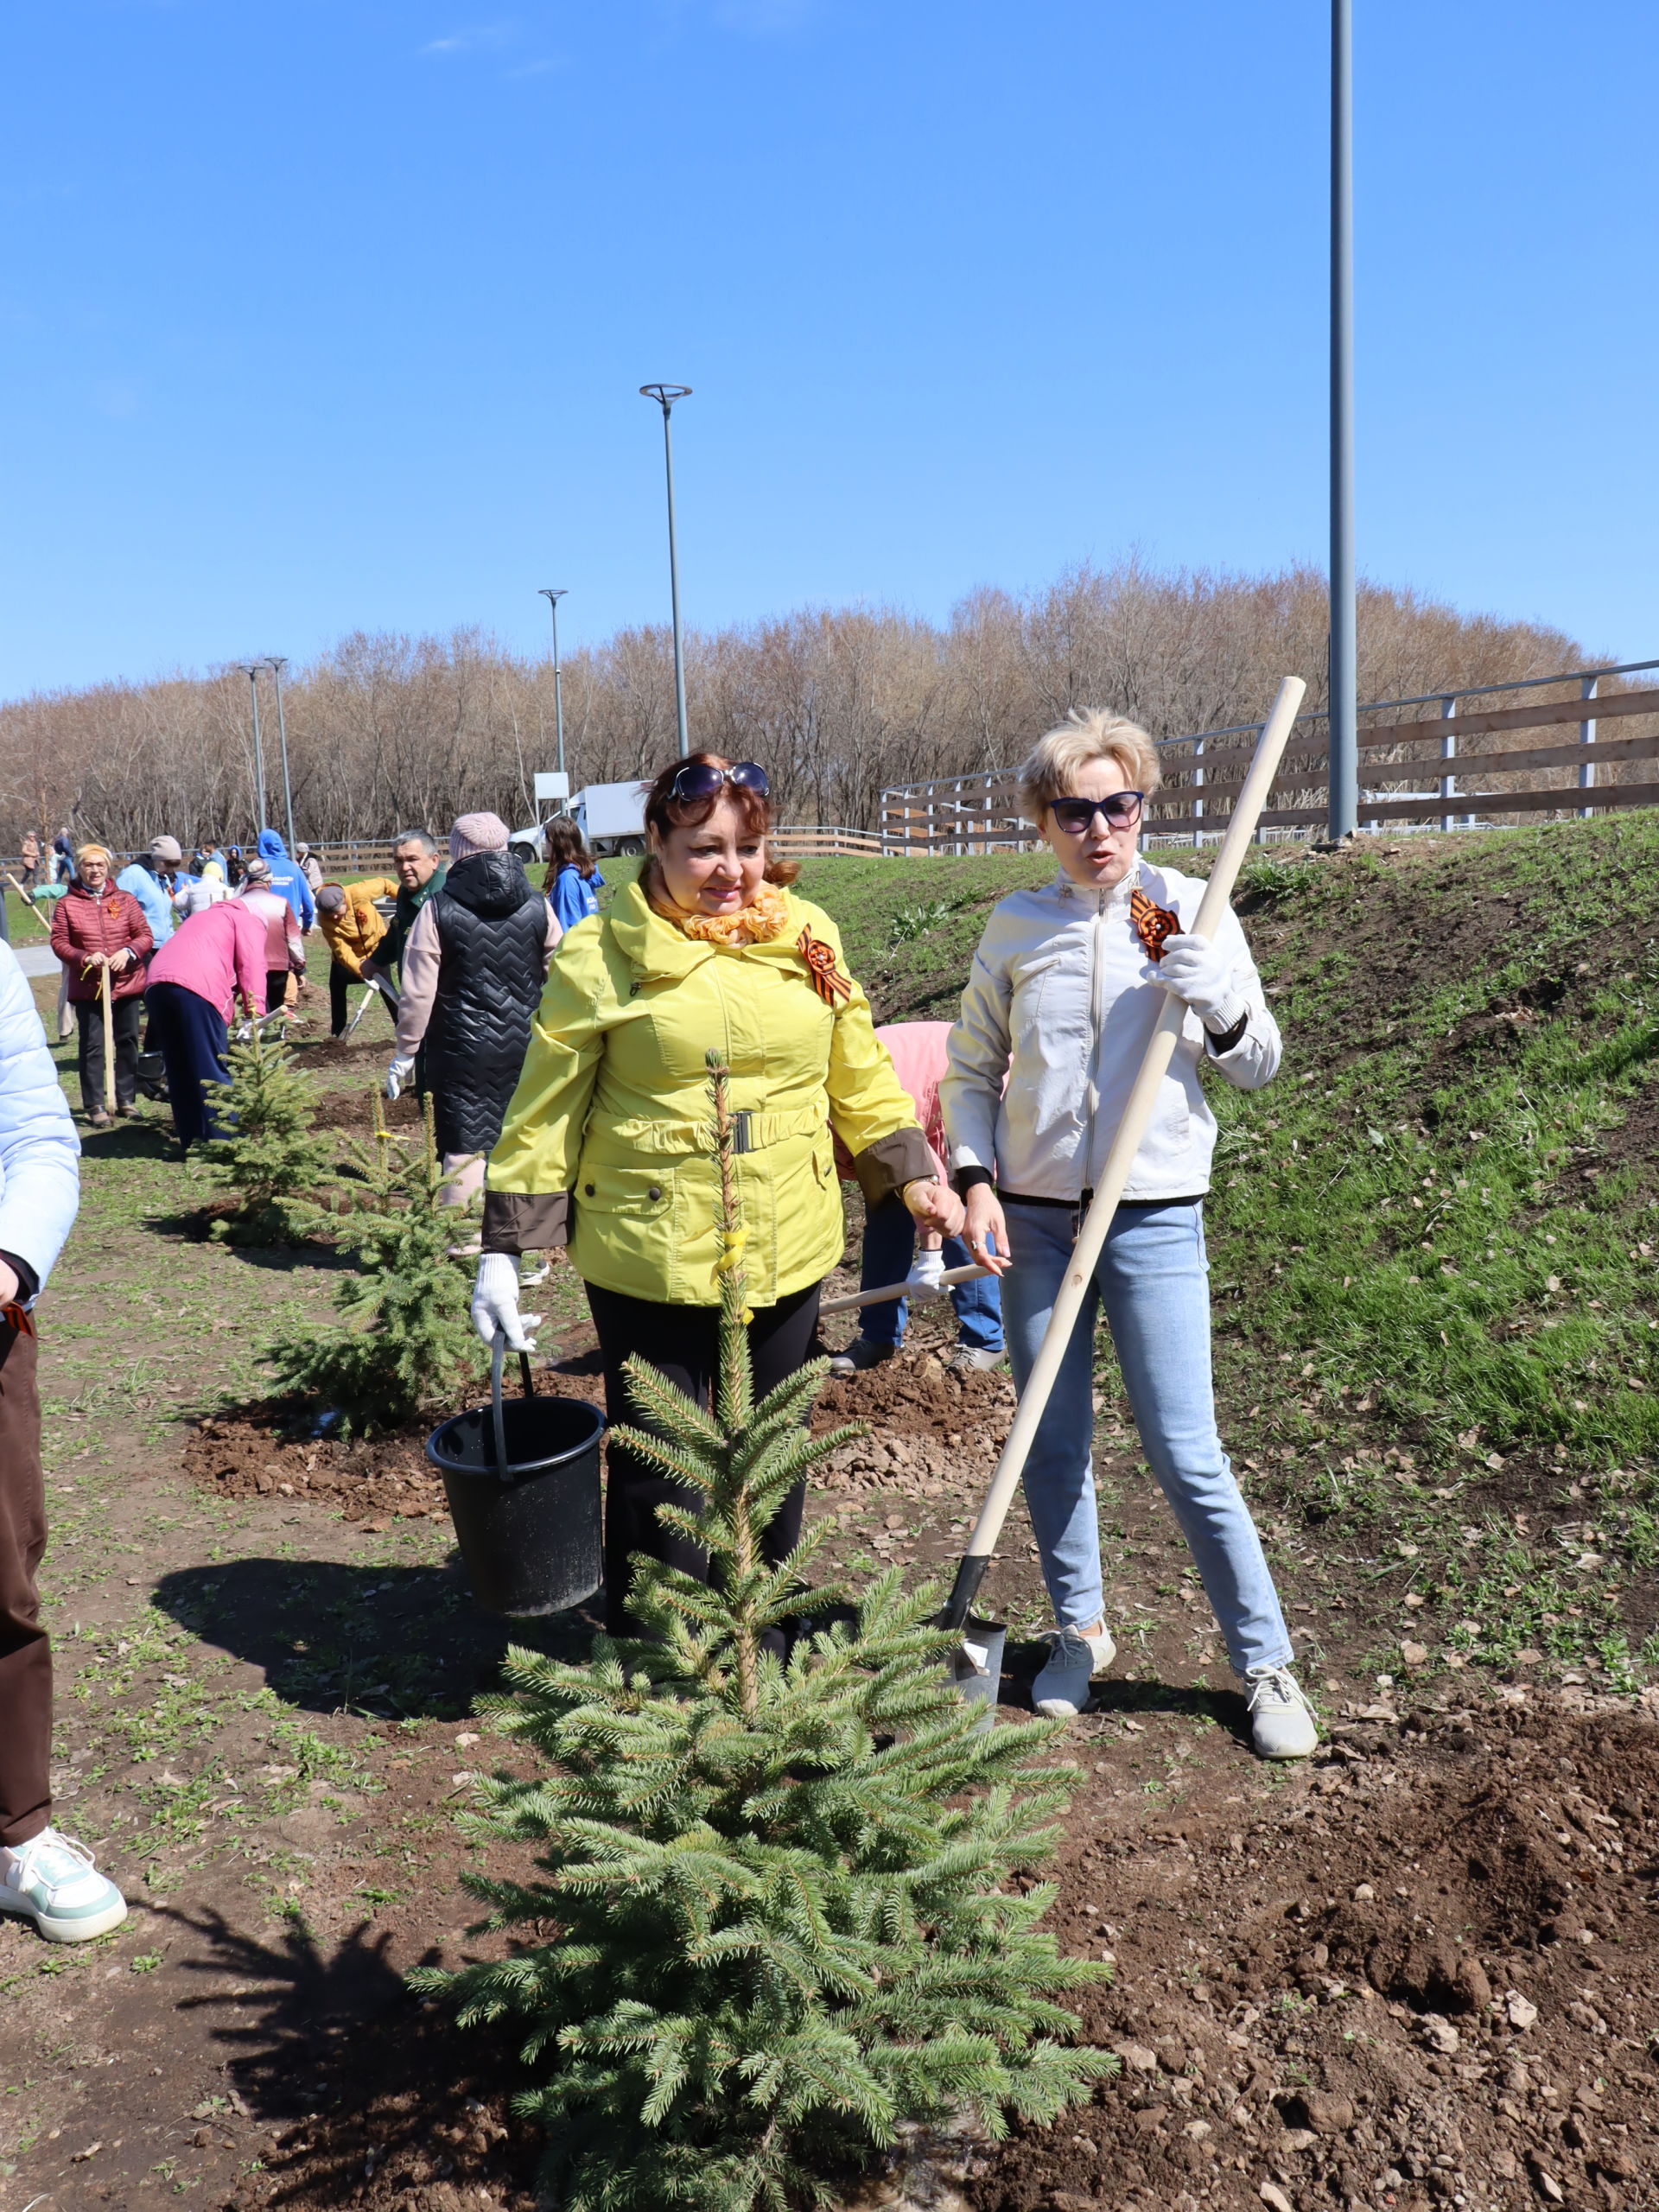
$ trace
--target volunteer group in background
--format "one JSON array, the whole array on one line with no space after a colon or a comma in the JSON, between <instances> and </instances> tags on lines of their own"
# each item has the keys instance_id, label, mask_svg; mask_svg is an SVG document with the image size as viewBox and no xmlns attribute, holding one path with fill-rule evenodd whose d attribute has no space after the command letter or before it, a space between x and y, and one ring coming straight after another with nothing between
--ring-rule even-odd
<instances>
[{"instance_id":1,"label":"volunteer group in background","mask_svg":"<svg viewBox=\"0 0 1659 2212\"><path fill-rule=\"evenodd\" d=\"M639 1422L622 1372L638 1353L707 1407L718 1356L718 1180L708 1152L707 1047L718 1042L730 1069L754 1385L762 1394L817 1355L820 1292L844 1254L843 1176L864 1198L862 1286L905 1293L863 1309L859 1333L830 1365L844 1376L881 1366L899 1351L910 1306L940 1299L947 1271L979 1271L952 1289L963 1377L1009 1358L1016 1393L1026 1389L1085 1211L1152 1030L1172 997L1184 1008L1180 1040L1023 1472L1026 1497L1055 1621L1032 1699L1045 1714L1075 1715L1112 1659L1092 1466L1095 1332L1104 1318L1146 1459L1194 1557L1264 1758L1306 1758L1318 1740L1269 1566L1216 1427L1203 1214L1217 1130L1199 1071L1246 1090L1273 1080L1282 1047L1242 929L1230 912L1211 944L1189 932L1203 885L1140 854L1141 813L1160 772L1147 733L1109 714L1076 712L1038 742L1020 772L1023 809L1057 864L1049 883L1005 897L989 914L956 1021L877 1027L831 916L795 891L796 864L775 855L766 771L704 751L663 769L648 790L646 865L601 912L601 880L572 823L549 824L544 883L533 887L499 817L482 811L394 839L391 874L331 881L309 849L262 830L251 851L207 844L193 860L168 836L123 868L95 841L24 839L20 887L51 911L87 1123L137 1113L146 1061L161 1067L178 1138L186 1148L222 1132L232 1029L293 1014L314 928L328 944L330 1034L353 1034L377 998L395 1033L384 1085L428 1093L453 1203L484 1192L473 1319L484 1341L534 1349L519 1290L556 1255L580 1277L598 1339L609 1416ZM10 950L0 947L0 1904L60 1941L98 1934L124 1911L118 1892L49 1818L50 1679L34 1583L44 1539L31 1311L74 1211L77 1140L28 991ZM647 1464L613 1444L606 1486L605 1594L610 1628L630 1633L632 1561L642 1554L706 1577L707 1555L658 1509L694 1501ZM797 1488L765 1535L766 1558L782 1560L800 1537L805 1495Z\"/></svg>"}]
</instances>

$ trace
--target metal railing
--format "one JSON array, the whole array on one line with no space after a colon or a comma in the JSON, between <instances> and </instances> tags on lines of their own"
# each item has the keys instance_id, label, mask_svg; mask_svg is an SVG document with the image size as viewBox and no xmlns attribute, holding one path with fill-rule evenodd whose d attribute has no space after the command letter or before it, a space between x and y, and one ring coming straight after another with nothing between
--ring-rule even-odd
<instances>
[{"instance_id":1,"label":"metal railing","mask_svg":"<svg viewBox=\"0 0 1659 2212\"><path fill-rule=\"evenodd\" d=\"M1359 709L1362 771L1369 771L1358 807L1360 826L1372 831L1471 828L1535 814L1593 812L1659 803L1659 783L1618 781L1621 769L1659 758L1659 688L1599 694L1603 681L1659 670L1659 660L1644 660L1373 702ZM1016 768L1007 767L889 787L881 793L882 846L888 854L1031 849L1039 842L1020 812ZM1203 843L1224 833L1228 816L1261 724L1241 723L1156 742L1166 779L1147 809L1142 842ZM1325 820L1325 741L1311 734L1329 718L1323 709L1299 716L1274 791L1289 802L1263 814L1257 842L1316 828ZM1500 753L1459 753L1459 740L1575 723L1573 744L1552 747L1546 740ZM1491 711L1466 711L1463 702L1576 684L1577 697ZM1649 720L1652 728L1625 738L1603 739L1599 724L1632 717ZM1382 724L1373 718L1432 704L1438 715ZM1573 771L1572 780L1540 785L1529 779L1563 767ZM1469 788L1494 776L1506 780L1501 788Z\"/></svg>"}]
</instances>

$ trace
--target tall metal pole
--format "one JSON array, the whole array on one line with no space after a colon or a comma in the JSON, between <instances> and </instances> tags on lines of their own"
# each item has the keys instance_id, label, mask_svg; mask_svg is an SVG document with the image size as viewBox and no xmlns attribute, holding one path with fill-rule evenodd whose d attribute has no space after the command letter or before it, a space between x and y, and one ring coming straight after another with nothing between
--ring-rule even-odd
<instances>
[{"instance_id":1,"label":"tall metal pole","mask_svg":"<svg viewBox=\"0 0 1659 2212\"><path fill-rule=\"evenodd\" d=\"M668 528L678 749L682 760L690 754L676 541L674 491L670 416L675 401L690 395L691 388L660 383L640 387L641 394L657 400L662 409L664 435Z\"/></svg>"},{"instance_id":2,"label":"tall metal pole","mask_svg":"<svg viewBox=\"0 0 1659 2212\"><path fill-rule=\"evenodd\" d=\"M250 680L252 707L252 729L254 753L254 773L256 791L254 814L255 839L264 826L265 789L257 686L259 664L240 664Z\"/></svg>"},{"instance_id":3,"label":"tall metal pole","mask_svg":"<svg viewBox=\"0 0 1659 2212\"><path fill-rule=\"evenodd\" d=\"M291 858L295 850L295 831L282 685L282 670L286 664L286 656L269 656L266 662L273 676L279 725L279 734L289 850Z\"/></svg>"},{"instance_id":4,"label":"tall metal pole","mask_svg":"<svg viewBox=\"0 0 1659 2212\"><path fill-rule=\"evenodd\" d=\"M549 599L552 622L553 669L555 692L557 768L562 773L565 768L564 737L562 707L562 683L557 629L557 599L567 594L565 588L541 588L540 594Z\"/></svg>"},{"instance_id":5,"label":"tall metal pole","mask_svg":"<svg viewBox=\"0 0 1659 2212\"><path fill-rule=\"evenodd\" d=\"M1332 0L1330 396L1330 565L1328 834L1333 842L1355 831L1358 799L1357 745L1357 594L1354 522L1351 0Z\"/></svg>"}]
</instances>

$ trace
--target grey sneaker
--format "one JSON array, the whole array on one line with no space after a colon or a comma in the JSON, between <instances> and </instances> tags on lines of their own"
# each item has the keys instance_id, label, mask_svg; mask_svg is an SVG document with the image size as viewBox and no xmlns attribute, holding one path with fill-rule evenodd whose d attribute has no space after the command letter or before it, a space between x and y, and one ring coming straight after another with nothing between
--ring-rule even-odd
<instances>
[{"instance_id":1,"label":"grey sneaker","mask_svg":"<svg viewBox=\"0 0 1659 2212\"><path fill-rule=\"evenodd\" d=\"M861 1337L855 1339L842 1352L831 1357L829 1371L833 1375L845 1376L871 1369L893 1358L898 1349L897 1345L880 1344Z\"/></svg>"},{"instance_id":2,"label":"grey sneaker","mask_svg":"<svg viewBox=\"0 0 1659 2212\"><path fill-rule=\"evenodd\" d=\"M1254 1749L1263 1758L1285 1759L1307 1758L1319 1742L1317 1726L1306 1697L1287 1668L1262 1666L1249 1669L1244 1677L1248 1688Z\"/></svg>"},{"instance_id":3,"label":"grey sneaker","mask_svg":"<svg viewBox=\"0 0 1659 2212\"><path fill-rule=\"evenodd\" d=\"M112 1883L96 1870L92 1854L76 1841L49 1827L21 1846L0 1847L0 1911L32 1918L47 1941L74 1943L92 1939L119 1925L127 1916L126 1903Z\"/></svg>"},{"instance_id":4,"label":"grey sneaker","mask_svg":"<svg viewBox=\"0 0 1659 2212\"><path fill-rule=\"evenodd\" d=\"M1063 1627L1053 1634L1050 1656L1033 1682L1032 1694L1033 1710L1045 1717L1069 1719L1079 1713L1087 1703L1092 1675L1104 1672L1116 1656L1116 1643L1107 1630L1091 1637L1074 1627Z\"/></svg>"},{"instance_id":5,"label":"grey sneaker","mask_svg":"<svg viewBox=\"0 0 1659 2212\"><path fill-rule=\"evenodd\" d=\"M947 1371L961 1374L991 1371L1003 1363L1006 1357L1005 1351L958 1345L945 1363Z\"/></svg>"}]
</instances>

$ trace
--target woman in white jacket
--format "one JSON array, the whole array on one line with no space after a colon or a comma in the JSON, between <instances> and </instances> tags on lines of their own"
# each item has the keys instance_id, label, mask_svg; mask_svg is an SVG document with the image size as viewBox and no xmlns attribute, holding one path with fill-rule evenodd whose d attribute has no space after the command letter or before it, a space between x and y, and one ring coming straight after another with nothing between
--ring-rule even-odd
<instances>
[{"instance_id":1,"label":"woman in white jacket","mask_svg":"<svg viewBox=\"0 0 1659 2212\"><path fill-rule=\"evenodd\" d=\"M29 1917L47 1940L79 1942L105 1933L126 1917L125 1901L82 1847L51 1825L52 1676L48 1633L40 1618L37 1574L47 1537L34 1306L74 1221L79 1195L79 1143L32 995L9 946L0 946L0 1913Z\"/></svg>"},{"instance_id":2,"label":"woman in white jacket","mask_svg":"<svg viewBox=\"0 0 1659 2212\"><path fill-rule=\"evenodd\" d=\"M975 1259L1001 1275L1005 1325L1016 1389L1029 1377L1086 1206L1167 992L1188 1007L1182 1033L1024 1473L1027 1499L1057 1624L1050 1656L1033 1689L1037 1710L1053 1716L1075 1714L1116 1652L1106 1623L1091 1459L1093 1338L1103 1305L1144 1451L1192 1548L1236 1671L1247 1681L1255 1749L1266 1757L1306 1757L1318 1740L1311 1713L1289 1669L1293 1647L1259 1538L1217 1433L1211 1371L1209 1303L1202 1215L1217 1128L1198 1077L1203 1061L1241 1090L1266 1085L1280 1065L1281 1041L1240 925L1229 912L1213 944L1186 933L1204 885L1138 855L1142 802L1160 780L1156 753L1145 731L1102 711L1077 713L1040 740L1021 770L1022 804L1060 862L1052 884L1005 898L993 912L974 961L940 1091L953 1177L967 1206L966 1240Z\"/></svg>"}]
</instances>

